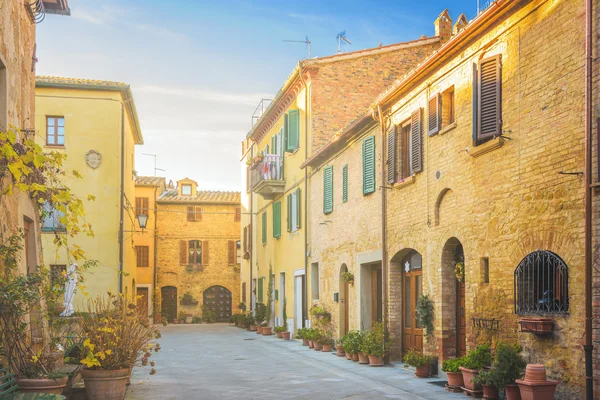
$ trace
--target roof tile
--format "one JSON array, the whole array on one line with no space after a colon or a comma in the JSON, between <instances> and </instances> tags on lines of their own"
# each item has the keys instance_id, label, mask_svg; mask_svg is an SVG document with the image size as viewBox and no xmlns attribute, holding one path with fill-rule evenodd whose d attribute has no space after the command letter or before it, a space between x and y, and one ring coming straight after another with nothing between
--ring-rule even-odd
<instances>
[{"instance_id":1,"label":"roof tile","mask_svg":"<svg viewBox=\"0 0 600 400\"><path fill-rule=\"evenodd\" d=\"M198 190L196 196L179 196L178 190L174 189L175 190L168 190L164 192L159 196L158 201L166 202L199 203L240 203L241 199L241 192L225 191L210 191Z\"/></svg>"}]
</instances>

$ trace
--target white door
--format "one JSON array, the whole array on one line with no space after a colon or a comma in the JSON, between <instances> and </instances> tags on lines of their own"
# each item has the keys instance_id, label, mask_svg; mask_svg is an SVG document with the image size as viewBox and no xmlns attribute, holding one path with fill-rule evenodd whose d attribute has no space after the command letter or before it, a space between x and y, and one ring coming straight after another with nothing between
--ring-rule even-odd
<instances>
[{"instance_id":1,"label":"white door","mask_svg":"<svg viewBox=\"0 0 600 400\"><path fill-rule=\"evenodd\" d=\"M294 307L295 323L297 329L302 328L302 322L303 315L302 317L303 291L303 276L295 276L294 281Z\"/></svg>"},{"instance_id":2,"label":"white door","mask_svg":"<svg viewBox=\"0 0 600 400\"><path fill-rule=\"evenodd\" d=\"M279 315L280 325L283 326L284 322L283 317L283 313L285 298L285 273L281 272L283 273L280 273L279 288Z\"/></svg>"}]
</instances>

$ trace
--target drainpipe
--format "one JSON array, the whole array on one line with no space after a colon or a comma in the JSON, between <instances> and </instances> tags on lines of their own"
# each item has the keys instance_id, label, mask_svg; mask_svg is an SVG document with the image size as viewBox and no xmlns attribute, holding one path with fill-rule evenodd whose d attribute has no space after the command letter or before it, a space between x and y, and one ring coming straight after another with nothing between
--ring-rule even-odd
<instances>
[{"instance_id":1,"label":"drainpipe","mask_svg":"<svg viewBox=\"0 0 600 400\"><path fill-rule=\"evenodd\" d=\"M381 210L382 214L381 218L382 240L382 302L384 334L384 344L387 343L389 335L388 306L387 296L388 288L388 268L387 245L387 238L386 234L387 230L387 221L386 214L387 210L386 197L386 184L385 161L384 142L386 144L384 119L381 106L379 104L377 108L381 130L381 197Z\"/></svg>"},{"instance_id":2,"label":"drainpipe","mask_svg":"<svg viewBox=\"0 0 600 400\"><path fill-rule=\"evenodd\" d=\"M308 202L308 168L304 168L304 204L305 208L304 217L304 261L305 277L304 292L303 313L302 322L304 327L304 323L308 308L308 246L308 209L309 211ZM308 113L309 109L308 98L308 87L303 75L302 64L300 60L298 64L299 68L299 75L305 89L305 134L304 155L304 159L306 162L308 155L308 126L309 122Z\"/></svg>"},{"instance_id":3,"label":"drainpipe","mask_svg":"<svg viewBox=\"0 0 600 400\"><path fill-rule=\"evenodd\" d=\"M251 188L250 192L250 200L249 204L250 208L250 226L248 235L250 239L250 258L249 285L250 298L249 305L250 312L253 312L253 298L254 294L253 289L253 276L254 254L254 241L255 241L253 229L254 226L253 221L254 212L253 207L253 195L252 183L250 179L249 184ZM248 156L252 159L254 150L253 145L251 145L251 149ZM252 176L252 173L249 175Z\"/></svg>"},{"instance_id":4,"label":"drainpipe","mask_svg":"<svg viewBox=\"0 0 600 400\"><path fill-rule=\"evenodd\" d=\"M586 386L585 391L587 400L593 400L593 362L592 321L593 317L592 308L592 200L592 122L591 118L592 110L592 18L592 0L586 0L586 38L585 83L585 187L585 303L585 346L584 344L585 358Z\"/></svg>"},{"instance_id":5,"label":"drainpipe","mask_svg":"<svg viewBox=\"0 0 600 400\"><path fill-rule=\"evenodd\" d=\"M119 232L119 293L123 294L123 263L124 241L123 233L124 223L124 197L125 195L124 190L125 156L125 141L124 118L124 104L121 103L121 168L120 195Z\"/></svg>"},{"instance_id":6,"label":"drainpipe","mask_svg":"<svg viewBox=\"0 0 600 400\"><path fill-rule=\"evenodd\" d=\"M154 244L153 255L154 260L153 265L154 266L153 271L153 291L152 295L153 303L153 314L156 315L157 309L156 295L157 291L157 245L158 241L157 234L157 202L156 204L157 197L157 193L158 187L155 187L154 194L154 226L153 233L154 237L153 240ZM154 322L157 322L154 317Z\"/></svg>"}]
</instances>

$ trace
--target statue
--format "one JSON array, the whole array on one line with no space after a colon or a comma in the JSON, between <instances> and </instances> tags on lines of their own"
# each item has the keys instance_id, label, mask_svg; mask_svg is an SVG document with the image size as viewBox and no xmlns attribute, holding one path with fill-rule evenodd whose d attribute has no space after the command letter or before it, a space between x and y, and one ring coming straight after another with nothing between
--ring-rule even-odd
<instances>
[{"instance_id":1,"label":"statue","mask_svg":"<svg viewBox=\"0 0 600 400\"><path fill-rule=\"evenodd\" d=\"M65 284L64 303L65 310L59 315L63 317L68 317L73 315L75 311L72 304L78 279L77 274L77 265L73 262L69 267L67 271L67 280Z\"/></svg>"}]
</instances>

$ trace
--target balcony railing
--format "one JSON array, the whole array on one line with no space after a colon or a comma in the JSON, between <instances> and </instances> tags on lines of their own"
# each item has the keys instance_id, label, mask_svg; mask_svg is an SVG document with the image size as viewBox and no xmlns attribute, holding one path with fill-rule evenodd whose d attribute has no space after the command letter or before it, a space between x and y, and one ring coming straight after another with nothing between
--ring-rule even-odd
<instances>
[{"instance_id":1,"label":"balcony railing","mask_svg":"<svg viewBox=\"0 0 600 400\"><path fill-rule=\"evenodd\" d=\"M250 176L252 184L251 190L263 196L263 198L269 199L274 197L279 194L283 193L285 186L285 182L283 179L283 167L280 156L275 154L268 154L260 158L260 155L251 166L251 176Z\"/></svg>"}]
</instances>

